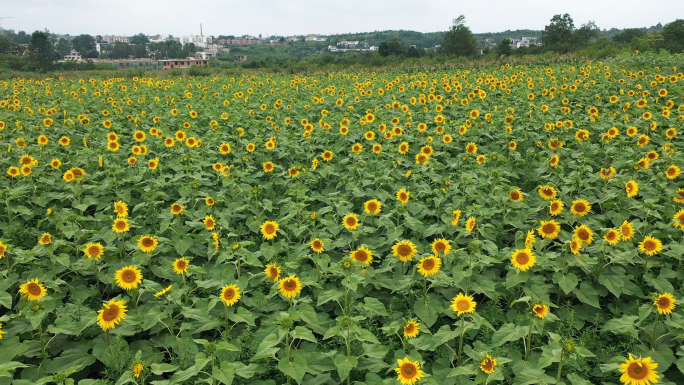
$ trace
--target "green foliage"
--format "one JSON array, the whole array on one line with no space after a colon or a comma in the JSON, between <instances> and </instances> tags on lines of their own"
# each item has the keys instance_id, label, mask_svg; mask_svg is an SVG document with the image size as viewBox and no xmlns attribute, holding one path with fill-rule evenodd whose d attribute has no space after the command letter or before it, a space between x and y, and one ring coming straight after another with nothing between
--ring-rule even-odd
<instances>
[{"instance_id":1,"label":"green foliage","mask_svg":"<svg viewBox=\"0 0 684 385\"><path fill-rule=\"evenodd\" d=\"M465 57L477 54L477 44L474 36L470 30L465 24L465 17L462 15L455 19L452 28L444 34L444 38L439 49L439 53L450 56L460 56Z\"/></svg>"},{"instance_id":2,"label":"green foliage","mask_svg":"<svg viewBox=\"0 0 684 385\"><path fill-rule=\"evenodd\" d=\"M53 68L54 62L57 57L54 47L50 40L49 36L46 32L35 31L31 37L31 42L29 46L29 51L35 68L41 71L47 71Z\"/></svg>"}]
</instances>

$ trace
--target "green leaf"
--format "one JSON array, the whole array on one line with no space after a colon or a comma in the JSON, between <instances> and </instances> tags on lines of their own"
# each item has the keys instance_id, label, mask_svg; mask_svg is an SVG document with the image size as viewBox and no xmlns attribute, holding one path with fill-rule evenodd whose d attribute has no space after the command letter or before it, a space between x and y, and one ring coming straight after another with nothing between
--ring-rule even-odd
<instances>
[{"instance_id":1,"label":"green leaf","mask_svg":"<svg viewBox=\"0 0 684 385\"><path fill-rule=\"evenodd\" d=\"M578 281L577 277L574 273L570 273L566 275L563 275L559 272L554 274L553 278L553 282L559 285L566 295L572 292L577 285Z\"/></svg>"},{"instance_id":2,"label":"green leaf","mask_svg":"<svg viewBox=\"0 0 684 385\"><path fill-rule=\"evenodd\" d=\"M500 329L493 333L491 345L496 346L500 346L507 342L515 341L524 337L527 335L528 328L523 326L517 326L514 324L510 323L508 324L504 324Z\"/></svg>"},{"instance_id":3,"label":"green leaf","mask_svg":"<svg viewBox=\"0 0 684 385\"><path fill-rule=\"evenodd\" d=\"M279 337L277 331L274 331L265 338L259 345L255 354L251 359L251 362L262 358L273 357L280 348L275 346L283 339L284 335Z\"/></svg>"},{"instance_id":4,"label":"green leaf","mask_svg":"<svg viewBox=\"0 0 684 385\"><path fill-rule=\"evenodd\" d=\"M580 286L580 290L575 293L578 299L583 302L589 305L600 309L600 305L597 292L590 283L586 282L582 282Z\"/></svg>"},{"instance_id":5,"label":"green leaf","mask_svg":"<svg viewBox=\"0 0 684 385\"><path fill-rule=\"evenodd\" d=\"M413 310L416 315L421 319L426 326L430 327L437 321L440 311L440 309L435 308L435 301L431 300L426 304L422 298L418 298L414 303Z\"/></svg>"},{"instance_id":6,"label":"green leaf","mask_svg":"<svg viewBox=\"0 0 684 385\"><path fill-rule=\"evenodd\" d=\"M1 305L9 309L11 309L12 305L12 297L9 293L5 292L0 292L0 305Z\"/></svg>"},{"instance_id":7,"label":"green leaf","mask_svg":"<svg viewBox=\"0 0 684 385\"><path fill-rule=\"evenodd\" d=\"M364 297L364 304L357 305L358 307L368 312L370 316L388 316L388 314L384 304L377 299L372 297Z\"/></svg>"},{"instance_id":8,"label":"green leaf","mask_svg":"<svg viewBox=\"0 0 684 385\"><path fill-rule=\"evenodd\" d=\"M277 366L280 371L294 379L297 383L301 383L305 374L307 370L307 362L305 358L300 355L296 355L293 360L294 361L289 362L285 359L281 359Z\"/></svg>"},{"instance_id":9,"label":"green leaf","mask_svg":"<svg viewBox=\"0 0 684 385\"><path fill-rule=\"evenodd\" d=\"M309 341L313 343L317 343L317 340L313 334L310 330L301 326L296 326L293 332L291 332L291 336L296 339L301 339Z\"/></svg>"},{"instance_id":10,"label":"green leaf","mask_svg":"<svg viewBox=\"0 0 684 385\"><path fill-rule=\"evenodd\" d=\"M567 375L568 380L570 381L572 385L593 385L591 382L585 379L580 377L576 374L572 373Z\"/></svg>"},{"instance_id":11,"label":"green leaf","mask_svg":"<svg viewBox=\"0 0 684 385\"><path fill-rule=\"evenodd\" d=\"M635 326L636 323L639 318L638 316L622 316L624 317L610 319L602 326L602 331L608 331L612 332L616 334L625 334L630 335L636 338L638 335L638 331Z\"/></svg>"},{"instance_id":12,"label":"green leaf","mask_svg":"<svg viewBox=\"0 0 684 385\"><path fill-rule=\"evenodd\" d=\"M235 368L233 364L223 361L225 362L221 362L220 369L217 365L213 367L212 374L213 378L217 380L221 383L227 385L231 385L234 379L235 373Z\"/></svg>"},{"instance_id":13,"label":"green leaf","mask_svg":"<svg viewBox=\"0 0 684 385\"><path fill-rule=\"evenodd\" d=\"M334 359L335 366L337 367L337 371L340 378L340 381L344 381L349 375L350 371L358 365L358 357L354 356L347 357L343 355L336 355Z\"/></svg>"},{"instance_id":14,"label":"green leaf","mask_svg":"<svg viewBox=\"0 0 684 385\"><path fill-rule=\"evenodd\" d=\"M174 371L178 369L178 366L176 366L166 363L158 364L154 363L156 364L151 364L150 368L153 374L158 375L160 375L166 372L170 372Z\"/></svg>"},{"instance_id":15,"label":"green leaf","mask_svg":"<svg viewBox=\"0 0 684 385\"><path fill-rule=\"evenodd\" d=\"M174 244L173 242L174 247L180 256L184 256L186 252L193 244L193 238L188 235L184 235L182 238L174 237Z\"/></svg>"},{"instance_id":16,"label":"green leaf","mask_svg":"<svg viewBox=\"0 0 684 385\"><path fill-rule=\"evenodd\" d=\"M474 375L477 373L475 368L471 365L464 365L466 366L462 366L451 369L451 370L447 376L447 378L452 377L454 377L462 375L469 376Z\"/></svg>"}]
</instances>

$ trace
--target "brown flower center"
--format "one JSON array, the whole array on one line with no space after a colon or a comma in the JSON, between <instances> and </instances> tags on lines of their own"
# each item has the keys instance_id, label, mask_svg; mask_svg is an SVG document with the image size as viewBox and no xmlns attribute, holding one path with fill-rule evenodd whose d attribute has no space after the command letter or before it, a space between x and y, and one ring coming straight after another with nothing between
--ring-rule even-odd
<instances>
[{"instance_id":1,"label":"brown flower center","mask_svg":"<svg viewBox=\"0 0 684 385\"><path fill-rule=\"evenodd\" d=\"M435 261L431 258L427 258L423 263L423 269L428 271L433 269L435 266Z\"/></svg>"},{"instance_id":2,"label":"brown flower center","mask_svg":"<svg viewBox=\"0 0 684 385\"><path fill-rule=\"evenodd\" d=\"M555 232L556 228L555 224L551 223L547 223L542 227L542 231L546 234L551 234Z\"/></svg>"},{"instance_id":3,"label":"brown flower center","mask_svg":"<svg viewBox=\"0 0 684 385\"><path fill-rule=\"evenodd\" d=\"M355 259L360 262L366 262L368 259L368 254L363 250L359 250L355 252Z\"/></svg>"},{"instance_id":4,"label":"brown flower center","mask_svg":"<svg viewBox=\"0 0 684 385\"><path fill-rule=\"evenodd\" d=\"M275 233L275 226L272 224L267 224L264 229L267 235L268 233L269 235Z\"/></svg>"},{"instance_id":5,"label":"brown flower center","mask_svg":"<svg viewBox=\"0 0 684 385\"><path fill-rule=\"evenodd\" d=\"M398 254L401 256L407 256L411 254L411 248L409 245L401 244L397 249Z\"/></svg>"},{"instance_id":6,"label":"brown flower center","mask_svg":"<svg viewBox=\"0 0 684 385\"><path fill-rule=\"evenodd\" d=\"M643 379L647 377L649 373L648 368L642 364L637 362L633 362L635 363L630 364L627 371L630 378L634 379L639 380Z\"/></svg>"},{"instance_id":7,"label":"brown flower center","mask_svg":"<svg viewBox=\"0 0 684 385\"><path fill-rule=\"evenodd\" d=\"M492 371L494 364L493 360L491 358L487 357L482 364L481 368L485 371Z\"/></svg>"},{"instance_id":8,"label":"brown flower center","mask_svg":"<svg viewBox=\"0 0 684 385\"><path fill-rule=\"evenodd\" d=\"M410 379L416 376L417 372L417 369L414 364L410 363L406 363L402 365L401 370L402 376L405 378Z\"/></svg>"},{"instance_id":9,"label":"brown flower center","mask_svg":"<svg viewBox=\"0 0 684 385\"><path fill-rule=\"evenodd\" d=\"M153 246L154 243L152 239L148 237L144 237L142 241L142 245L145 247L149 247Z\"/></svg>"},{"instance_id":10,"label":"brown flower center","mask_svg":"<svg viewBox=\"0 0 684 385\"><path fill-rule=\"evenodd\" d=\"M582 212L586 211L586 205L584 203L580 202L575 204L575 211L582 213Z\"/></svg>"},{"instance_id":11,"label":"brown flower center","mask_svg":"<svg viewBox=\"0 0 684 385\"><path fill-rule=\"evenodd\" d=\"M516 260L518 263L519 264L524 265L528 263L530 259L530 256L525 252L521 252L516 255Z\"/></svg>"},{"instance_id":12,"label":"brown flower center","mask_svg":"<svg viewBox=\"0 0 684 385\"><path fill-rule=\"evenodd\" d=\"M224 295L224 297L226 300L230 300L234 298L235 294L235 292L233 288L228 288L230 289L225 290Z\"/></svg>"},{"instance_id":13,"label":"brown flower center","mask_svg":"<svg viewBox=\"0 0 684 385\"><path fill-rule=\"evenodd\" d=\"M37 295L41 294L41 289L39 285L33 282L32 282L28 284L27 290L28 290L30 294L35 295Z\"/></svg>"},{"instance_id":14,"label":"brown flower center","mask_svg":"<svg viewBox=\"0 0 684 385\"><path fill-rule=\"evenodd\" d=\"M670 304L670 302L669 298L665 297L660 297L658 300L658 306L661 308L668 308Z\"/></svg>"},{"instance_id":15,"label":"brown flower center","mask_svg":"<svg viewBox=\"0 0 684 385\"><path fill-rule=\"evenodd\" d=\"M650 240L644 242L644 248L648 251L652 251L656 249L656 247L655 242L654 242Z\"/></svg>"},{"instance_id":16,"label":"brown flower center","mask_svg":"<svg viewBox=\"0 0 684 385\"><path fill-rule=\"evenodd\" d=\"M284 284L284 288L288 291L292 291L296 289L297 285L296 281L292 279L288 279L290 280L286 280Z\"/></svg>"},{"instance_id":17,"label":"brown flower center","mask_svg":"<svg viewBox=\"0 0 684 385\"><path fill-rule=\"evenodd\" d=\"M127 283L131 283L135 282L137 277L136 273L132 270L125 270L122 275L122 280Z\"/></svg>"},{"instance_id":18,"label":"brown flower center","mask_svg":"<svg viewBox=\"0 0 684 385\"><path fill-rule=\"evenodd\" d=\"M114 304L110 304L107 309L106 308L102 315L105 321L110 322L114 320L118 317L119 313L120 310L118 306Z\"/></svg>"},{"instance_id":19,"label":"brown flower center","mask_svg":"<svg viewBox=\"0 0 684 385\"><path fill-rule=\"evenodd\" d=\"M460 311L465 311L469 309L470 305L469 301L465 300L459 300L457 304L457 309Z\"/></svg>"}]
</instances>

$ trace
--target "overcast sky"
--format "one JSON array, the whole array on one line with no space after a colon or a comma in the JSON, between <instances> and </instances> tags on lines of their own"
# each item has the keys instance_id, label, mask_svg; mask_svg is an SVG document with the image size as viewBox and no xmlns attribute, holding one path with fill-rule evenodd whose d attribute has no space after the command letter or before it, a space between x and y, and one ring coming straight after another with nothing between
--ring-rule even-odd
<instances>
[{"instance_id":1,"label":"overcast sky","mask_svg":"<svg viewBox=\"0 0 684 385\"><path fill-rule=\"evenodd\" d=\"M199 33L202 22L204 35L274 35L329 34L403 29L424 32L444 31L450 26L453 19L463 13L466 17L466 24L476 33L523 29L543 29L554 14L570 13L577 27L593 19L601 29L646 27L661 23L665 24L679 17L684 19L684 1L680 0L578 0L570 1L546 0L487 0L481 1L441 0L339 0L335 1L307 0L108 0L0 0L0 17L14 17L0 20L2 28L29 31L48 29L52 33L77 35L81 34L102 35L131 35L141 32L150 35L158 34L179 36Z\"/></svg>"}]
</instances>

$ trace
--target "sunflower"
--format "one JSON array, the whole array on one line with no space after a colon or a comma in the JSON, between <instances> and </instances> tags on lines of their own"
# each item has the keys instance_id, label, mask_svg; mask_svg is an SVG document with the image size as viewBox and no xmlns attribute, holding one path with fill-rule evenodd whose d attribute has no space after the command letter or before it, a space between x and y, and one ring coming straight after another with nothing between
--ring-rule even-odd
<instances>
[{"instance_id":1,"label":"sunflower","mask_svg":"<svg viewBox=\"0 0 684 385\"><path fill-rule=\"evenodd\" d=\"M611 229L604 235L604 239L609 245L614 245L618 243L621 237L620 231L616 229Z\"/></svg>"},{"instance_id":2,"label":"sunflower","mask_svg":"<svg viewBox=\"0 0 684 385\"><path fill-rule=\"evenodd\" d=\"M575 238L573 238L570 242L570 249L573 254L578 254L582 246L582 242L579 240Z\"/></svg>"},{"instance_id":3,"label":"sunflower","mask_svg":"<svg viewBox=\"0 0 684 385\"><path fill-rule=\"evenodd\" d=\"M508 146L510 150L516 150L517 148L517 143L513 141L511 141Z\"/></svg>"},{"instance_id":4,"label":"sunflower","mask_svg":"<svg viewBox=\"0 0 684 385\"><path fill-rule=\"evenodd\" d=\"M277 235L277 231L279 230L279 225L277 222L273 221L266 221L261 225L260 230L262 234L263 237L268 240L274 239Z\"/></svg>"},{"instance_id":5,"label":"sunflower","mask_svg":"<svg viewBox=\"0 0 684 385\"><path fill-rule=\"evenodd\" d=\"M556 167L559 163L559 157L558 155L554 155L550 158L549 163L549 165L553 167Z\"/></svg>"},{"instance_id":6,"label":"sunflower","mask_svg":"<svg viewBox=\"0 0 684 385\"><path fill-rule=\"evenodd\" d=\"M115 280L118 286L125 290L137 289L139 285L142 281L142 274L139 268L134 266L127 266L115 272Z\"/></svg>"},{"instance_id":7,"label":"sunflower","mask_svg":"<svg viewBox=\"0 0 684 385\"><path fill-rule=\"evenodd\" d=\"M98 260L100 259L104 251L104 247L99 243L90 243L86 245L85 249L83 249L83 251L89 259L93 259Z\"/></svg>"},{"instance_id":8,"label":"sunflower","mask_svg":"<svg viewBox=\"0 0 684 385\"><path fill-rule=\"evenodd\" d=\"M534 231L532 230L528 230L527 235L526 233L525 244L526 248L531 248L532 246L536 241L536 236Z\"/></svg>"},{"instance_id":9,"label":"sunflower","mask_svg":"<svg viewBox=\"0 0 684 385\"><path fill-rule=\"evenodd\" d=\"M351 213L346 215L343 219L343 224L346 229L352 231L357 229L360 225L358 218L355 213Z\"/></svg>"},{"instance_id":10,"label":"sunflower","mask_svg":"<svg viewBox=\"0 0 684 385\"><path fill-rule=\"evenodd\" d=\"M106 330L115 328L121 321L126 318L126 314L127 310L124 300L110 300L109 302L104 304L104 309L99 310L97 319L102 329L106 331Z\"/></svg>"},{"instance_id":11,"label":"sunflower","mask_svg":"<svg viewBox=\"0 0 684 385\"><path fill-rule=\"evenodd\" d=\"M523 271L530 269L534 265L536 261L536 257L533 253L531 249L518 249L511 254L511 258L513 266L517 269Z\"/></svg>"},{"instance_id":12,"label":"sunflower","mask_svg":"<svg viewBox=\"0 0 684 385\"><path fill-rule=\"evenodd\" d=\"M418 272L425 277L428 277L435 274L439 272L442 262L440 258L435 256L430 256L421 259L418 264Z\"/></svg>"},{"instance_id":13,"label":"sunflower","mask_svg":"<svg viewBox=\"0 0 684 385\"><path fill-rule=\"evenodd\" d=\"M58 159L52 159L50 165L52 168L59 169L61 166L61 161Z\"/></svg>"},{"instance_id":14,"label":"sunflower","mask_svg":"<svg viewBox=\"0 0 684 385\"><path fill-rule=\"evenodd\" d=\"M405 324L404 329L404 337L408 339L409 338L414 338L419 334L420 330L420 325L417 321L411 320Z\"/></svg>"},{"instance_id":15,"label":"sunflower","mask_svg":"<svg viewBox=\"0 0 684 385\"><path fill-rule=\"evenodd\" d=\"M210 231L215 229L216 225L216 222L212 215L209 215L204 218L203 223L205 224L206 228L206 229Z\"/></svg>"},{"instance_id":16,"label":"sunflower","mask_svg":"<svg viewBox=\"0 0 684 385\"><path fill-rule=\"evenodd\" d=\"M480 368L484 373L489 374L494 373L495 369L497 365L497 360L489 355L490 354L487 354L480 364Z\"/></svg>"},{"instance_id":17,"label":"sunflower","mask_svg":"<svg viewBox=\"0 0 684 385\"><path fill-rule=\"evenodd\" d=\"M262 164L263 170L268 173L273 171L274 169L274 165L272 162L268 161L268 162Z\"/></svg>"},{"instance_id":18,"label":"sunflower","mask_svg":"<svg viewBox=\"0 0 684 385\"><path fill-rule=\"evenodd\" d=\"M294 275L290 276L279 281L279 293L287 298L293 298L300 293L302 288L302 284L299 278Z\"/></svg>"},{"instance_id":19,"label":"sunflower","mask_svg":"<svg viewBox=\"0 0 684 385\"><path fill-rule=\"evenodd\" d=\"M626 220L620 225L619 229L622 241L623 240L628 240L632 239L635 233L635 231L632 223Z\"/></svg>"},{"instance_id":20,"label":"sunflower","mask_svg":"<svg viewBox=\"0 0 684 385\"><path fill-rule=\"evenodd\" d=\"M183 257L182 258L176 259L173 264L173 269L176 274L180 274L187 273L189 266L189 262L190 261Z\"/></svg>"},{"instance_id":21,"label":"sunflower","mask_svg":"<svg viewBox=\"0 0 684 385\"><path fill-rule=\"evenodd\" d=\"M316 238L310 242L310 245L313 251L320 254L321 253L324 251L324 243L321 239L317 238Z\"/></svg>"},{"instance_id":22,"label":"sunflower","mask_svg":"<svg viewBox=\"0 0 684 385\"><path fill-rule=\"evenodd\" d=\"M380 213L381 211L382 206L381 202L376 199L373 199L366 202L365 201L364 207L365 213L368 214L376 215Z\"/></svg>"},{"instance_id":23,"label":"sunflower","mask_svg":"<svg viewBox=\"0 0 684 385\"><path fill-rule=\"evenodd\" d=\"M541 237L552 239L557 237L560 232L560 224L554 220L549 221L541 221L541 226L537 229Z\"/></svg>"},{"instance_id":24,"label":"sunflower","mask_svg":"<svg viewBox=\"0 0 684 385\"><path fill-rule=\"evenodd\" d=\"M124 233L129 231L130 229L129 224L127 219L123 218L116 218L112 226L112 230L117 233Z\"/></svg>"},{"instance_id":25,"label":"sunflower","mask_svg":"<svg viewBox=\"0 0 684 385\"><path fill-rule=\"evenodd\" d=\"M288 175L293 178L295 178L300 175L300 173L297 169L296 167L292 167L288 169Z\"/></svg>"},{"instance_id":26,"label":"sunflower","mask_svg":"<svg viewBox=\"0 0 684 385\"><path fill-rule=\"evenodd\" d=\"M28 283L21 284L19 292L27 297L29 301L36 301L48 294L43 285L39 283L39 279L36 279L30 280L26 282Z\"/></svg>"},{"instance_id":27,"label":"sunflower","mask_svg":"<svg viewBox=\"0 0 684 385\"><path fill-rule=\"evenodd\" d=\"M521 189L516 189L509 192L511 202L512 201L523 201L524 199Z\"/></svg>"},{"instance_id":28,"label":"sunflower","mask_svg":"<svg viewBox=\"0 0 684 385\"><path fill-rule=\"evenodd\" d=\"M563 211L564 207L564 203L560 200L556 200L552 202L551 203L549 209L551 215L556 216L560 214Z\"/></svg>"},{"instance_id":29,"label":"sunflower","mask_svg":"<svg viewBox=\"0 0 684 385\"><path fill-rule=\"evenodd\" d=\"M658 363L652 362L650 357L636 359L630 353L628 358L624 363L620 365L620 372L623 373L619 380L625 385L649 385L658 383L659 375L655 370L658 366Z\"/></svg>"},{"instance_id":30,"label":"sunflower","mask_svg":"<svg viewBox=\"0 0 684 385\"><path fill-rule=\"evenodd\" d=\"M126 218L128 215L128 206L125 202L121 201L119 201L114 203L114 212L116 212L118 218Z\"/></svg>"},{"instance_id":31,"label":"sunflower","mask_svg":"<svg viewBox=\"0 0 684 385\"><path fill-rule=\"evenodd\" d=\"M334 155L335 154L331 151L329 150L325 150L322 155L322 159L327 162L328 162L333 159Z\"/></svg>"},{"instance_id":32,"label":"sunflower","mask_svg":"<svg viewBox=\"0 0 684 385\"><path fill-rule=\"evenodd\" d=\"M411 261L417 252L417 247L412 242L408 240L404 240L395 244L392 248L393 255L398 258L403 262Z\"/></svg>"},{"instance_id":33,"label":"sunflower","mask_svg":"<svg viewBox=\"0 0 684 385\"><path fill-rule=\"evenodd\" d=\"M428 157L432 156L434 153L432 146L428 145L427 145L421 148L421 154L422 154Z\"/></svg>"},{"instance_id":34,"label":"sunflower","mask_svg":"<svg viewBox=\"0 0 684 385\"><path fill-rule=\"evenodd\" d=\"M205 200L205 204L208 206L213 206L215 203L215 199L212 197L206 197Z\"/></svg>"},{"instance_id":35,"label":"sunflower","mask_svg":"<svg viewBox=\"0 0 684 385\"><path fill-rule=\"evenodd\" d=\"M637 182L633 180L629 180L625 185L625 189L627 193L627 196L631 198L637 195L637 194L639 190L639 186Z\"/></svg>"},{"instance_id":36,"label":"sunflower","mask_svg":"<svg viewBox=\"0 0 684 385\"><path fill-rule=\"evenodd\" d=\"M666 177L669 179L673 179L677 178L680 174L680 169L679 167L675 165L672 165L668 167L668 168L665 172Z\"/></svg>"},{"instance_id":37,"label":"sunflower","mask_svg":"<svg viewBox=\"0 0 684 385\"><path fill-rule=\"evenodd\" d=\"M452 301L451 305L450 305L452 309L456 312L459 317L464 313L472 313L475 311L476 303L472 296L463 294L464 293L459 293Z\"/></svg>"},{"instance_id":38,"label":"sunflower","mask_svg":"<svg viewBox=\"0 0 684 385\"><path fill-rule=\"evenodd\" d=\"M146 235L139 238L137 245L143 252L150 252L154 251L157 247L159 243L155 236Z\"/></svg>"},{"instance_id":39,"label":"sunflower","mask_svg":"<svg viewBox=\"0 0 684 385\"><path fill-rule=\"evenodd\" d=\"M411 194L403 189L400 189L396 194L396 198L403 204L407 204L409 199L409 194Z\"/></svg>"},{"instance_id":40,"label":"sunflower","mask_svg":"<svg viewBox=\"0 0 684 385\"><path fill-rule=\"evenodd\" d=\"M369 265L372 263L373 257L372 259L373 254L371 250L367 249L363 245L356 250L351 251L350 255L350 259L359 262Z\"/></svg>"},{"instance_id":41,"label":"sunflower","mask_svg":"<svg viewBox=\"0 0 684 385\"><path fill-rule=\"evenodd\" d=\"M599 174L600 175L602 179L606 180L612 178L616 172L616 169L612 166L607 169L603 168L602 168Z\"/></svg>"},{"instance_id":42,"label":"sunflower","mask_svg":"<svg viewBox=\"0 0 684 385\"><path fill-rule=\"evenodd\" d=\"M477 153L478 148L476 144L471 142L467 144L465 150L469 155L473 155Z\"/></svg>"},{"instance_id":43,"label":"sunflower","mask_svg":"<svg viewBox=\"0 0 684 385\"><path fill-rule=\"evenodd\" d=\"M17 177L20 173L19 167L11 166L8 169L7 174L13 177Z\"/></svg>"},{"instance_id":44,"label":"sunflower","mask_svg":"<svg viewBox=\"0 0 684 385\"><path fill-rule=\"evenodd\" d=\"M179 203L174 203L173 205L172 203L171 210L172 214L177 215L181 214L184 210L184 206Z\"/></svg>"},{"instance_id":45,"label":"sunflower","mask_svg":"<svg viewBox=\"0 0 684 385\"><path fill-rule=\"evenodd\" d=\"M51 243L52 243L52 237L50 233L43 233L39 239L39 243L42 245L47 245Z\"/></svg>"},{"instance_id":46,"label":"sunflower","mask_svg":"<svg viewBox=\"0 0 684 385\"><path fill-rule=\"evenodd\" d=\"M441 239L436 239L431 245L433 253L437 256L443 255L447 255L451 250L452 248L449 241L443 238Z\"/></svg>"},{"instance_id":47,"label":"sunflower","mask_svg":"<svg viewBox=\"0 0 684 385\"><path fill-rule=\"evenodd\" d=\"M467 230L465 231L471 232L473 231L476 225L476 218L472 216L467 219L465 229Z\"/></svg>"},{"instance_id":48,"label":"sunflower","mask_svg":"<svg viewBox=\"0 0 684 385\"><path fill-rule=\"evenodd\" d=\"M650 256L654 255L662 251L662 243L659 239L649 236L647 236L639 245L639 250L644 253Z\"/></svg>"},{"instance_id":49,"label":"sunflower","mask_svg":"<svg viewBox=\"0 0 684 385\"><path fill-rule=\"evenodd\" d=\"M462 214L461 210L454 210L452 213L452 217L451 224L452 226L456 226L458 223L460 218L461 212Z\"/></svg>"},{"instance_id":50,"label":"sunflower","mask_svg":"<svg viewBox=\"0 0 684 385\"><path fill-rule=\"evenodd\" d=\"M1 322L0 324L0 339L3 339L3 335L7 333L6 332L2 330L2 326L3 326Z\"/></svg>"},{"instance_id":51,"label":"sunflower","mask_svg":"<svg viewBox=\"0 0 684 385\"><path fill-rule=\"evenodd\" d=\"M235 284L231 285L227 285L222 288L221 295L221 301L225 303L225 305L230 306L234 305L241 297L240 291L239 287Z\"/></svg>"},{"instance_id":52,"label":"sunflower","mask_svg":"<svg viewBox=\"0 0 684 385\"><path fill-rule=\"evenodd\" d=\"M587 200L581 199L582 200L577 200L573 201L571 208L571 211L573 215L582 217L583 216L587 215L591 209L591 206Z\"/></svg>"},{"instance_id":53,"label":"sunflower","mask_svg":"<svg viewBox=\"0 0 684 385\"><path fill-rule=\"evenodd\" d=\"M4 257L7 251L8 247L8 246L4 244L0 241L0 259Z\"/></svg>"},{"instance_id":54,"label":"sunflower","mask_svg":"<svg viewBox=\"0 0 684 385\"><path fill-rule=\"evenodd\" d=\"M591 229L586 225L581 225L575 229L573 238L574 238L578 240L582 243L587 243L585 244L590 245L593 241L593 233Z\"/></svg>"},{"instance_id":55,"label":"sunflower","mask_svg":"<svg viewBox=\"0 0 684 385\"><path fill-rule=\"evenodd\" d=\"M478 164L482 164L486 163L487 157L484 155L478 155L476 159L478 163Z\"/></svg>"},{"instance_id":56,"label":"sunflower","mask_svg":"<svg viewBox=\"0 0 684 385\"><path fill-rule=\"evenodd\" d=\"M423 372L420 368L420 365L418 361L411 361L407 356L403 360L399 359L397 360L399 367L394 369L397 372L398 376L397 380L403 385L415 385L418 381L424 377Z\"/></svg>"},{"instance_id":57,"label":"sunflower","mask_svg":"<svg viewBox=\"0 0 684 385\"><path fill-rule=\"evenodd\" d=\"M549 314L550 310L548 306L544 304L535 304L532 309L534 315L542 319L546 318Z\"/></svg>"},{"instance_id":58,"label":"sunflower","mask_svg":"<svg viewBox=\"0 0 684 385\"><path fill-rule=\"evenodd\" d=\"M272 264L267 264L267 265L264 272L265 272L267 278L271 279L274 283L275 282L277 281L281 273L281 268L274 263L270 263Z\"/></svg>"},{"instance_id":59,"label":"sunflower","mask_svg":"<svg viewBox=\"0 0 684 385\"><path fill-rule=\"evenodd\" d=\"M672 311L675 307L676 299L672 295L668 293L658 295L653 304L657 306L658 313L667 315L672 313Z\"/></svg>"},{"instance_id":60,"label":"sunflower","mask_svg":"<svg viewBox=\"0 0 684 385\"><path fill-rule=\"evenodd\" d=\"M538 191L540 196L544 199L547 200L554 199L557 195L557 193L554 187L546 185L542 186L540 186Z\"/></svg>"},{"instance_id":61,"label":"sunflower","mask_svg":"<svg viewBox=\"0 0 684 385\"><path fill-rule=\"evenodd\" d=\"M678 190L674 197L673 196L673 201L677 203L684 203L684 189L678 189Z\"/></svg>"}]
</instances>

